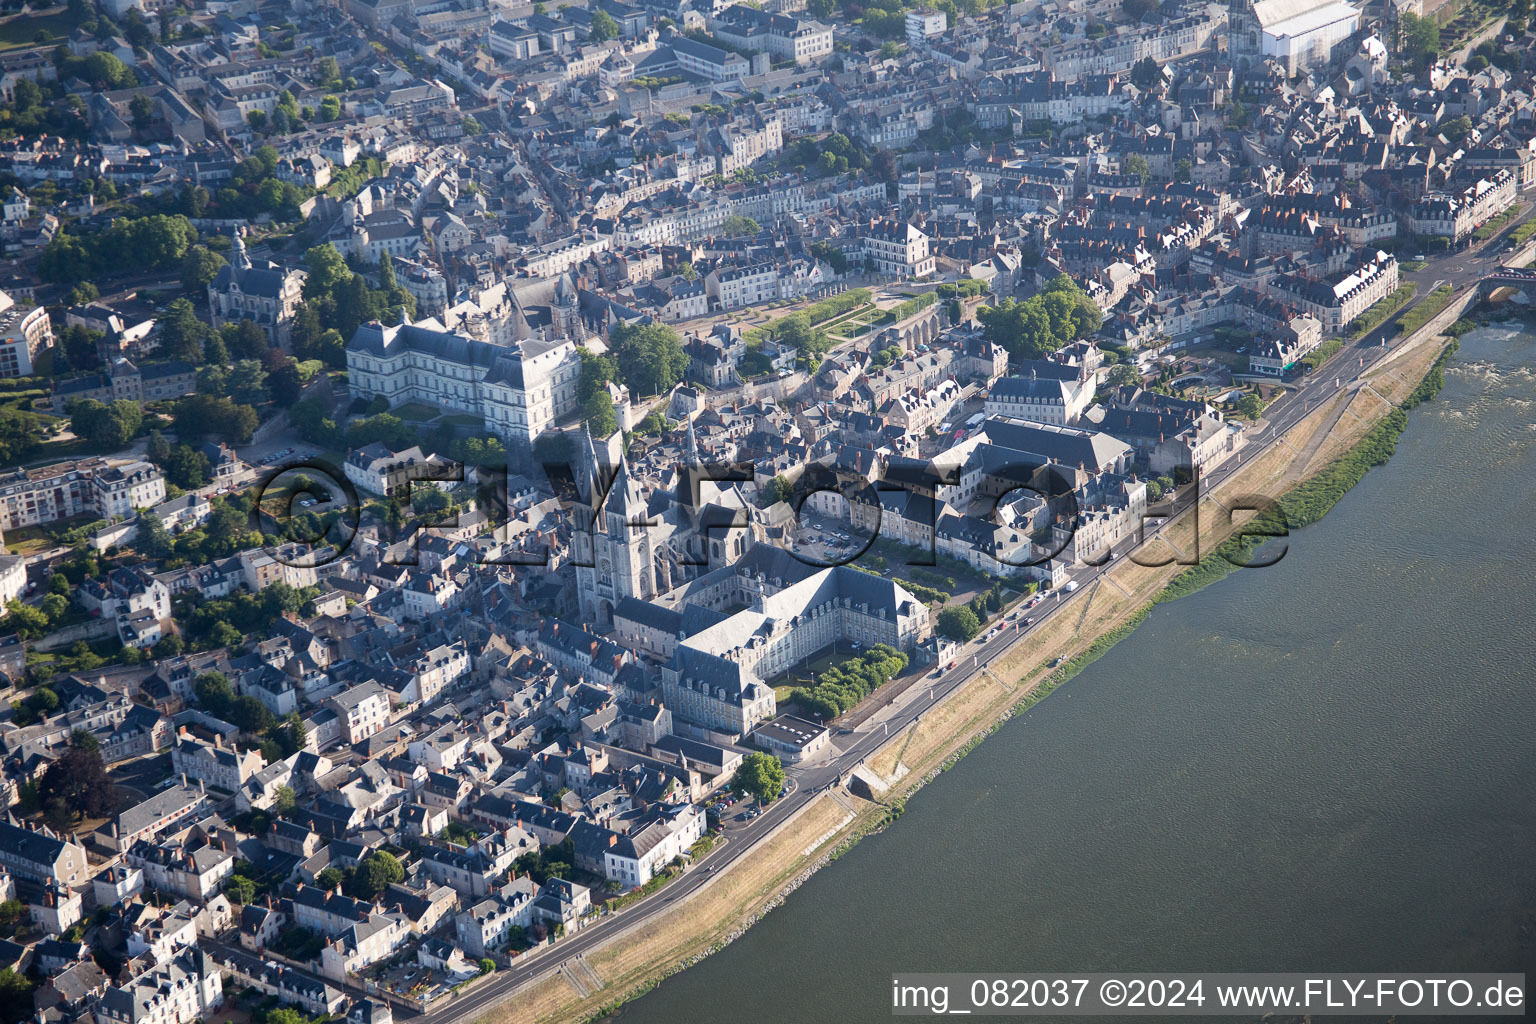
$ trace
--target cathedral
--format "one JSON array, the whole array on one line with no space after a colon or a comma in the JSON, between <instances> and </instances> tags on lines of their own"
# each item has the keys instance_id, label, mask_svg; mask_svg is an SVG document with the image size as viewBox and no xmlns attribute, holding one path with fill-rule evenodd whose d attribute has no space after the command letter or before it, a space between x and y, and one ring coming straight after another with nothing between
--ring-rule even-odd
<instances>
[{"instance_id":1,"label":"cathedral","mask_svg":"<svg viewBox=\"0 0 1536 1024\"><path fill-rule=\"evenodd\" d=\"M587 432L582 430L581 502L577 504L572 554L576 567L578 602L583 619L605 629L612 625L614 608L626 597L652 601L705 573L738 561L761 536L745 495L734 482L715 480L700 459L691 420L687 425L683 462L671 471L670 479L647 491L637 479L618 445L623 442L618 434L604 446L602 459ZM604 487L605 475L611 473L611 481Z\"/></svg>"},{"instance_id":2,"label":"cathedral","mask_svg":"<svg viewBox=\"0 0 1536 1024\"><path fill-rule=\"evenodd\" d=\"M1229 0L1228 21L1229 50L1234 58L1275 59L1290 77L1312 68L1325 67L1342 50L1348 52L1349 43L1358 30L1360 15L1358 9L1343 0Z\"/></svg>"}]
</instances>

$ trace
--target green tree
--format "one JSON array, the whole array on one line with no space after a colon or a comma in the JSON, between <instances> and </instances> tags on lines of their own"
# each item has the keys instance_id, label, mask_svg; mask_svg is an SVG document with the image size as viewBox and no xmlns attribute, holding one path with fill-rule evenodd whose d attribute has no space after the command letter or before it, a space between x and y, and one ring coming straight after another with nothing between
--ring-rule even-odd
<instances>
[{"instance_id":1,"label":"green tree","mask_svg":"<svg viewBox=\"0 0 1536 1024\"><path fill-rule=\"evenodd\" d=\"M963 642L971 640L980 632L981 623L976 613L968 607L962 606L943 609L939 614L936 621L936 627L941 635L952 640Z\"/></svg>"},{"instance_id":2,"label":"green tree","mask_svg":"<svg viewBox=\"0 0 1536 1024\"><path fill-rule=\"evenodd\" d=\"M393 855L385 851L377 850L360 860L350 880L353 896L358 899L371 900L376 899L388 885L400 882L404 877L404 869Z\"/></svg>"},{"instance_id":3,"label":"green tree","mask_svg":"<svg viewBox=\"0 0 1536 1024\"><path fill-rule=\"evenodd\" d=\"M332 56L326 56L320 58L315 67L317 78L322 89L329 90L335 90L341 87L341 74L339 64L336 58Z\"/></svg>"},{"instance_id":4,"label":"green tree","mask_svg":"<svg viewBox=\"0 0 1536 1024\"><path fill-rule=\"evenodd\" d=\"M1149 164L1145 157L1138 153L1134 153L1127 156L1123 162L1123 171L1128 174L1139 175L1145 184L1149 179L1150 173Z\"/></svg>"},{"instance_id":5,"label":"green tree","mask_svg":"<svg viewBox=\"0 0 1536 1024\"><path fill-rule=\"evenodd\" d=\"M1132 364L1122 363L1111 368L1106 375L1106 383L1111 386L1138 386L1141 382L1141 375Z\"/></svg>"},{"instance_id":6,"label":"green tree","mask_svg":"<svg viewBox=\"0 0 1536 1024\"><path fill-rule=\"evenodd\" d=\"M255 359L242 359L234 364L229 375L229 397L235 402L250 406L260 405L267 400L267 374L261 363Z\"/></svg>"},{"instance_id":7,"label":"green tree","mask_svg":"<svg viewBox=\"0 0 1536 1024\"><path fill-rule=\"evenodd\" d=\"M117 803L111 781L107 775L95 737L88 732L77 730L72 734L67 750L47 768L39 784L39 795L45 806L58 799L74 814L90 817L104 817L113 811Z\"/></svg>"},{"instance_id":8,"label":"green tree","mask_svg":"<svg viewBox=\"0 0 1536 1024\"><path fill-rule=\"evenodd\" d=\"M232 902L238 905L244 905L252 903L256 896L256 887L254 881L243 875L235 874L230 876L226 886L225 893ZM267 1019L270 1023L272 1014L270 1012Z\"/></svg>"},{"instance_id":9,"label":"green tree","mask_svg":"<svg viewBox=\"0 0 1536 1024\"><path fill-rule=\"evenodd\" d=\"M1440 27L1433 17L1422 17L1409 12L1404 12L1399 21L1401 44L1401 51L1415 67L1422 67L1437 57L1441 44L1441 36Z\"/></svg>"},{"instance_id":10,"label":"green tree","mask_svg":"<svg viewBox=\"0 0 1536 1024\"><path fill-rule=\"evenodd\" d=\"M344 875L340 870L334 867L327 867L316 876L316 884L325 890L333 890L344 883Z\"/></svg>"},{"instance_id":11,"label":"green tree","mask_svg":"<svg viewBox=\"0 0 1536 1024\"><path fill-rule=\"evenodd\" d=\"M637 397L666 392L682 379L689 362L689 358L676 331L667 325L653 322L648 323L621 324L613 328L610 334L621 378Z\"/></svg>"},{"instance_id":12,"label":"green tree","mask_svg":"<svg viewBox=\"0 0 1536 1024\"><path fill-rule=\"evenodd\" d=\"M744 755L733 779L733 787L762 803L770 803L778 797L785 783L785 774L782 762L777 756L759 752Z\"/></svg>"},{"instance_id":13,"label":"green tree","mask_svg":"<svg viewBox=\"0 0 1536 1024\"><path fill-rule=\"evenodd\" d=\"M1187 183L1191 180L1192 170L1192 163L1187 157L1178 161L1175 170L1174 175L1175 181Z\"/></svg>"},{"instance_id":14,"label":"green tree","mask_svg":"<svg viewBox=\"0 0 1536 1024\"><path fill-rule=\"evenodd\" d=\"M226 676L216 671L209 671L198 676L194 683L194 692L200 706L214 716L223 718L236 697L233 688Z\"/></svg>"},{"instance_id":15,"label":"green tree","mask_svg":"<svg viewBox=\"0 0 1536 1024\"><path fill-rule=\"evenodd\" d=\"M1248 115L1245 107L1237 97L1233 95L1227 107L1227 118L1228 124L1237 127L1247 126L1248 120Z\"/></svg>"},{"instance_id":16,"label":"green tree","mask_svg":"<svg viewBox=\"0 0 1536 1024\"><path fill-rule=\"evenodd\" d=\"M492 973L495 969L495 964L494 960L487 958L483 958L478 961L479 974L484 975Z\"/></svg>"},{"instance_id":17,"label":"green tree","mask_svg":"<svg viewBox=\"0 0 1536 1024\"><path fill-rule=\"evenodd\" d=\"M1134 64L1131 70L1131 80L1139 88L1145 91L1153 88L1163 81L1162 69L1156 60L1151 57L1146 57Z\"/></svg>"},{"instance_id":18,"label":"green tree","mask_svg":"<svg viewBox=\"0 0 1536 1024\"><path fill-rule=\"evenodd\" d=\"M172 551L174 542L159 517L152 514L144 514L138 517L138 526L134 536L134 546L144 558L157 561L166 558Z\"/></svg>"},{"instance_id":19,"label":"green tree","mask_svg":"<svg viewBox=\"0 0 1536 1024\"><path fill-rule=\"evenodd\" d=\"M977 312L988 340L1001 345L1016 359L1038 358L1075 340L1092 334L1100 327L1102 315L1096 304L1064 273L1052 280L1042 292L1021 302L1007 298L996 307L981 306Z\"/></svg>"},{"instance_id":20,"label":"green tree","mask_svg":"<svg viewBox=\"0 0 1536 1024\"><path fill-rule=\"evenodd\" d=\"M734 214L726 218L722 226L722 234L728 238L759 234L761 230L760 225L756 221L749 217Z\"/></svg>"},{"instance_id":21,"label":"green tree","mask_svg":"<svg viewBox=\"0 0 1536 1024\"><path fill-rule=\"evenodd\" d=\"M789 480L780 473L772 479L765 488L765 497L769 504L785 501L787 502L793 495L793 487Z\"/></svg>"},{"instance_id":22,"label":"green tree","mask_svg":"<svg viewBox=\"0 0 1536 1024\"><path fill-rule=\"evenodd\" d=\"M597 9L593 12L590 23L590 42L597 43L619 38L621 28L611 16L601 9Z\"/></svg>"},{"instance_id":23,"label":"green tree","mask_svg":"<svg viewBox=\"0 0 1536 1024\"><path fill-rule=\"evenodd\" d=\"M33 991L36 986L26 975L17 973L12 967L0 968L0 1024L18 1024L31 1016L33 1005ZM25 905L14 899L0 905L0 908L9 908L13 903L25 912Z\"/></svg>"},{"instance_id":24,"label":"green tree","mask_svg":"<svg viewBox=\"0 0 1536 1024\"><path fill-rule=\"evenodd\" d=\"M200 361L203 341L209 330L208 326L197 318L192 303L185 298L179 298L170 303L158 324L161 336L162 349L168 357L195 364Z\"/></svg>"}]
</instances>

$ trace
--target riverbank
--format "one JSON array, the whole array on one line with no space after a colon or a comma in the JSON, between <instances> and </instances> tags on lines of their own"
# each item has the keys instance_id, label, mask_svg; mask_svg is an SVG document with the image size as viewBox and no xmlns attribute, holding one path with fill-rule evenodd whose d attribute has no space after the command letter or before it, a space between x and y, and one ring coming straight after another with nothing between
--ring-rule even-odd
<instances>
[{"instance_id":1,"label":"riverbank","mask_svg":"<svg viewBox=\"0 0 1536 1024\"><path fill-rule=\"evenodd\" d=\"M1422 400L1424 381L1432 380L1443 353L1432 335L1406 341L1388 365L1367 375L1363 387L1340 390L1284 436L1203 498L1196 510L1169 523L1160 539L1143 548L1142 564L1121 561L1029 637L930 709L870 760L870 767L893 783L882 803L868 803L839 792L819 795L738 863L710 882L695 898L622 934L581 960L579 981L561 972L517 993L482 1019L495 1024L536 1024L585 1020L602 1015L734 939L821 866L897 814L910 794L965 754L1012 715L1038 701L1136 628L1156 601L1171 599L1174 582L1187 594L1211 563L1228 564L1217 554L1235 532L1253 523L1254 516L1227 512L1253 503L1252 495L1304 495L1291 501L1298 511L1319 515L1391 450L1406 418L1397 405ZM1315 479L1327 481L1302 491L1298 485ZM1065 659L1053 672L1045 664L1058 656Z\"/></svg>"}]
</instances>

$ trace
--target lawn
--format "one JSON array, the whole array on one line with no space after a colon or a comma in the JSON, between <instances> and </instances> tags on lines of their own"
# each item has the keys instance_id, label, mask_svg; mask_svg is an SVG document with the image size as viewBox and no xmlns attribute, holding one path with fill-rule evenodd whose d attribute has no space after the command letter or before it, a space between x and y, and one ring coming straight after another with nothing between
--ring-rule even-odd
<instances>
[{"instance_id":1,"label":"lawn","mask_svg":"<svg viewBox=\"0 0 1536 1024\"><path fill-rule=\"evenodd\" d=\"M436 419L442 412L441 410L421 403L412 402L390 410L390 413L403 420L423 423Z\"/></svg>"},{"instance_id":2,"label":"lawn","mask_svg":"<svg viewBox=\"0 0 1536 1024\"><path fill-rule=\"evenodd\" d=\"M1404 282L1392 293L1371 306L1349 326L1349 335L1354 338L1359 338L1382 323L1391 315L1412 299L1418 287L1410 282Z\"/></svg>"},{"instance_id":3,"label":"lawn","mask_svg":"<svg viewBox=\"0 0 1536 1024\"><path fill-rule=\"evenodd\" d=\"M54 13L39 15L22 15L0 23L0 50L16 49L43 44L55 39L64 39L75 27L66 10L62 9Z\"/></svg>"},{"instance_id":4,"label":"lawn","mask_svg":"<svg viewBox=\"0 0 1536 1024\"><path fill-rule=\"evenodd\" d=\"M1405 334L1410 334L1425 324L1448 305L1454 293L1451 285L1441 285L1395 322L1399 331Z\"/></svg>"},{"instance_id":5,"label":"lawn","mask_svg":"<svg viewBox=\"0 0 1536 1024\"><path fill-rule=\"evenodd\" d=\"M6 547L12 554L29 555L60 545L60 537L72 529L98 521L95 516L85 515L56 521L44 526L27 526L5 531L4 539Z\"/></svg>"}]
</instances>

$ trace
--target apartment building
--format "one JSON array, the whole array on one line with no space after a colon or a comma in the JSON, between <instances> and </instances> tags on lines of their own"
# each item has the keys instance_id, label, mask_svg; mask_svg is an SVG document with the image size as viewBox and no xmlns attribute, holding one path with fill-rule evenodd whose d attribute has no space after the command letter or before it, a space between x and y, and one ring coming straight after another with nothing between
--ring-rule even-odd
<instances>
[{"instance_id":1,"label":"apartment building","mask_svg":"<svg viewBox=\"0 0 1536 1024\"><path fill-rule=\"evenodd\" d=\"M1075 424L1094 397L1095 387L1093 379L1084 379L1078 368L1054 363L1037 365L1032 362L1025 376L1004 377L994 381L983 408L987 417L1010 417L1065 426Z\"/></svg>"},{"instance_id":2,"label":"apartment building","mask_svg":"<svg viewBox=\"0 0 1536 1024\"><path fill-rule=\"evenodd\" d=\"M904 279L917 279L931 275L935 269L935 259L931 253L929 236L911 224L903 222L896 224L883 224L864 235L861 239L866 259L872 263L876 272Z\"/></svg>"},{"instance_id":3,"label":"apartment building","mask_svg":"<svg viewBox=\"0 0 1536 1024\"><path fill-rule=\"evenodd\" d=\"M809 63L831 54L833 50L833 29L814 21L805 20L734 4L708 18L709 29L714 36L731 45L769 53L775 58L800 64Z\"/></svg>"},{"instance_id":4,"label":"apartment building","mask_svg":"<svg viewBox=\"0 0 1536 1024\"><path fill-rule=\"evenodd\" d=\"M0 866L16 877L67 886L85 884L90 868L85 848L79 843L61 837L46 827L35 830L0 819Z\"/></svg>"},{"instance_id":5,"label":"apartment building","mask_svg":"<svg viewBox=\"0 0 1536 1024\"><path fill-rule=\"evenodd\" d=\"M53 344L51 325L45 306L36 306L29 309L16 306L8 294L0 291L0 377L25 377L34 375L34 362L37 356Z\"/></svg>"},{"instance_id":6,"label":"apartment building","mask_svg":"<svg viewBox=\"0 0 1536 1024\"><path fill-rule=\"evenodd\" d=\"M1269 292L1272 297L1291 304L1317 318L1328 333L1339 333L1374 304L1394 292L1400 283L1397 257L1384 251L1377 251L1355 269L1334 282L1315 280L1288 275L1278 275L1269 283Z\"/></svg>"},{"instance_id":7,"label":"apartment building","mask_svg":"<svg viewBox=\"0 0 1536 1024\"><path fill-rule=\"evenodd\" d=\"M1477 228L1513 205L1517 191L1515 174L1507 168L1480 179L1457 193L1437 192L1427 194L1412 207L1405 220L1411 230L1418 235L1447 237L1457 245L1471 235Z\"/></svg>"},{"instance_id":8,"label":"apartment building","mask_svg":"<svg viewBox=\"0 0 1536 1024\"><path fill-rule=\"evenodd\" d=\"M705 291L711 307L717 310L759 305L779 298L779 272L777 267L769 262L743 266L717 267L704 278Z\"/></svg>"},{"instance_id":9,"label":"apartment building","mask_svg":"<svg viewBox=\"0 0 1536 1024\"><path fill-rule=\"evenodd\" d=\"M380 732L388 723L390 712L390 702L388 691L375 682L366 682L350 688L332 697L325 702L340 718L343 723L342 735L346 743L351 744L360 742Z\"/></svg>"},{"instance_id":10,"label":"apartment building","mask_svg":"<svg viewBox=\"0 0 1536 1024\"><path fill-rule=\"evenodd\" d=\"M19 469L0 477L0 530L9 530L87 514L103 517L132 515L135 508L152 507L165 499L164 481L158 470L144 462L90 458L31 469Z\"/></svg>"}]
</instances>

